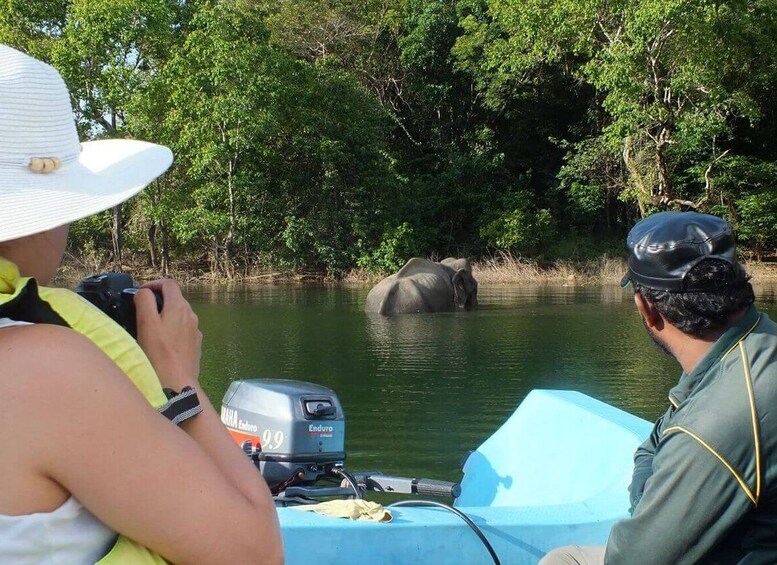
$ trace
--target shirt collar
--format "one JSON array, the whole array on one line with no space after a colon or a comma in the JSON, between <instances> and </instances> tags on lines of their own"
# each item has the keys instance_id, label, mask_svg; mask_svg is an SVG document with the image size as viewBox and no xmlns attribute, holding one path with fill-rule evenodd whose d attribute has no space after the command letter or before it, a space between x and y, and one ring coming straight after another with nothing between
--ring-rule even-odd
<instances>
[{"instance_id":1,"label":"shirt collar","mask_svg":"<svg viewBox=\"0 0 777 565\"><path fill-rule=\"evenodd\" d=\"M678 383L669 393L670 401L676 406L685 401L687 398L713 365L720 361L723 356L752 330L758 323L761 315L755 307L751 305L745 315L735 324L723 333L696 365L689 373L683 372Z\"/></svg>"}]
</instances>

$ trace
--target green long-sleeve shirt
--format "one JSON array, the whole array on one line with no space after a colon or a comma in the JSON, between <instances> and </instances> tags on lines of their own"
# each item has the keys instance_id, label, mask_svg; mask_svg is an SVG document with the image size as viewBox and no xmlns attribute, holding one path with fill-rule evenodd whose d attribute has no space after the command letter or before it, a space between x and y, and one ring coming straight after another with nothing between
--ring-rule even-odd
<instances>
[{"instance_id":1,"label":"green long-sleeve shirt","mask_svg":"<svg viewBox=\"0 0 777 565\"><path fill-rule=\"evenodd\" d=\"M690 373L683 373L679 382L670 392L671 407L656 423L651 434L635 455L635 466L631 488L632 517L616 524L610 534L605 560L608 565L707 563L777 564L777 325L752 306L745 316L719 339Z\"/></svg>"}]
</instances>

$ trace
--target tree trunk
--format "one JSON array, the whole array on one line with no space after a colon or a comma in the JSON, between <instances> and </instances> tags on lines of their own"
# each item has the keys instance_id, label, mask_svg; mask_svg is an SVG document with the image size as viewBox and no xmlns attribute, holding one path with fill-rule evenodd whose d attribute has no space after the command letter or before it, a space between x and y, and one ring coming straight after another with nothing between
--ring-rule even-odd
<instances>
[{"instance_id":1,"label":"tree trunk","mask_svg":"<svg viewBox=\"0 0 777 565\"><path fill-rule=\"evenodd\" d=\"M149 247L150 257L152 268L157 269L157 254L156 239L157 225L154 221L149 225L148 232L148 241Z\"/></svg>"},{"instance_id":2,"label":"tree trunk","mask_svg":"<svg viewBox=\"0 0 777 565\"><path fill-rule=\"evenodd\" d=\"M160 221L160 229L162 237L162 272L163 276L167 277L169 273L169 253L168 244L169 240L168 231L165 223Z\"/></svg>"},{"instance_id":3,"label":"tree trunk","mask_svg":"<svg viewBox=\"0 0 777 565\"><path fill-rule=\"evenodd\" d=\"M656 145L656 164L658 175L658 189L657 194L660 204L668 203L672 198L673 188L671 178L669 174L664 151L666 144L664 132L668 130L663 131Z\"/></svg>"},{"instance_id":4,"label":"tree trunk","mask_svg":"<svg viewBox=\"0 0 777 565\"><path fill-rule=\"evenodd\" d=\"M627 137L624 142L624 147L622 156L630 177L637 189L637 201L642 219L648 215L646 203L652 193L645 185L643 176L639 170L637 164L633 161L632 157L633 141L631 137Z\"/></svg>"},{"instance_id":5,"label":"tree trunk","mask_svg":"<svg viewBox=\"0 0 777 565\"><path fill-rule=\"evenodd\" d=\"M228 178L228 190L229 202L230 224L229 230L224 241L224 265L225 273L228 279L233 279L232 264L232 246L236 230L236 214L235 197L233 183L233 163L230 162Z\"/></svg>"},{"instance_id":6,"label":"tree trunk","mask_svg":"<svg viewBox=\"0 0 777 565\"><path fill-rule=\"evenodd\" d=\"M120 272L122 271L122 212L121 205L117 205L114 209L112 231L113 252L114 258L114 270Z\"/></svg>"}]
</instances>

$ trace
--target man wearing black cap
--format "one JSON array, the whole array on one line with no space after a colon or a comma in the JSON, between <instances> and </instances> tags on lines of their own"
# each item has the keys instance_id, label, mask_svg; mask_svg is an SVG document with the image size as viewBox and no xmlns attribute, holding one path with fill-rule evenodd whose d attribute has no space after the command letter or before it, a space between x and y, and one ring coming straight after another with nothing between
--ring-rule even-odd
<instances>
[{"instance_id":1,"label":"man wearing black cap","mask_svg":"<svg viewBox=\"0 0 777 565\"><path fill-rule=\"evenodd\" d=\"M564 548L550 553L542 563L674 564L683 563L777 563L777 325L753 306L754 296L749 278L737 261L731 226L718 217L695 213L663 212L642 220L628 233L629 269L621 284L634 286L634 302L651 339L679 362L683 370L678 384L669 392L670 408L656 423L649 438L637 449L630 493L631 517L616 524L612 529L605 552L604 548Z\"/></svg>"}]
</instances>

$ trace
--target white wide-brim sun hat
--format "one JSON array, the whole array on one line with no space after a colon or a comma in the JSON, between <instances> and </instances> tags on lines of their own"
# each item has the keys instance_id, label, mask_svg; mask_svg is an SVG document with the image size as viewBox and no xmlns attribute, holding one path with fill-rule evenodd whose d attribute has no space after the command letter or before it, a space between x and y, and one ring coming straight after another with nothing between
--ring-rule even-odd
<instances>
[{"instance_id":1,"label":"white wide-brim sun hat","mask_svg":"<svg viewBox=\"0 0 777 565\"><path fill-rule=\"evenodd\" d=\"M172 152L166 147L141 141L121 139L79 142L67 87L57 71L50 66L5 45L0 45L0 242L11 240L46 231L116 206L133 196L169 168L173 159Z\"/></svg>"}]
</instances>

